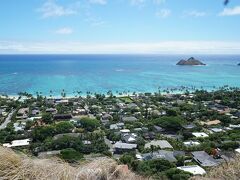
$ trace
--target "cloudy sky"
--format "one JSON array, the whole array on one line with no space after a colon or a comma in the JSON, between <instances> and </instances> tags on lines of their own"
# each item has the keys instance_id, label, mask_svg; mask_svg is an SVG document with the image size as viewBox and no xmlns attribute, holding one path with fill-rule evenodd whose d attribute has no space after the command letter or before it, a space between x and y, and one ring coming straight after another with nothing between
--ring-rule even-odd
<instances>
[{"instance_id":1,"label":"cloudy sky","mask_svg":"<svg viewBox=\"0 0 240 180\"><path fill-rule=\"evenodd\" d=\"M223 6L223 0L1 0L0 13L0 54L37 53L153 53L160 54L177 53L175 54L188 53L217 54L240 54L240 0L231 0L227 6Z\"/></svg>"}]
</instances>

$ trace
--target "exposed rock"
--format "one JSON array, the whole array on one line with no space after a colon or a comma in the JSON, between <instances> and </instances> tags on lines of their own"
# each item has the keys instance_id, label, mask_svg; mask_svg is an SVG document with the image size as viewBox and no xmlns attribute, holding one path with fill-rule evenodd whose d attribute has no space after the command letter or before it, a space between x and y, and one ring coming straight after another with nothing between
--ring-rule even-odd
<instances>
[{"instance_id":1,"label":"exposed rock","mask_svg":"<svg viewBox=\"0 0 240 180\"><path fill-rule=\"evenodd\" d=\"M181 60L176 64L179 65L192 65L190 66L197 65L207 65L198 60L193 57L192 57L187 60Z\"/></svg>"}]
</instances>

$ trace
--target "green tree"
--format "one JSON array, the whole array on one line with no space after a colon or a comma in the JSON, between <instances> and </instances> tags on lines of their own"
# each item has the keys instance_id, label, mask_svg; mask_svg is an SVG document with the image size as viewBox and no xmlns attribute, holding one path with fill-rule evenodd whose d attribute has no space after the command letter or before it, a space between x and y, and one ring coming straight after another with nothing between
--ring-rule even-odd
<instances>
[{"instance_id":1,"label":"green tree","mask_svg":"<svg viewBox=\"0 0 240 180\"><path fill-rule=\"evenodd\" d=\"M44 113L42 116L42 121L48 124L52 123L52 115L49 113Z\"/></svg>"},{"instance_id":2,"label":"green tree","mask_svg":"<svg viewBox=\"0 0 240 180\"><path fill-rule=\"evenodd\" d=\"M61 122L60 122L55 125L57 135L58 134L67 133L71 132L74 127L74 125L72 123L63 121Z\"/></svg>"},{"instance_id":3,"label":"green tree","mask_svg":"<svg viewBox=\"0 0 240 180\"><path fill-rule=\"evenodd\" d=\"M183 124L186 122L180 117L176 116L171 116L169 117L165 117L159 118L154 120L154 124L157 125L158 125L168 130L171 130L176 131L181 129Z\"/></svg>"},{"instance_id":4,"label":"green tree","mask_svg":"<svg viewBox=\"0 0 240 180\"><path fill-rule=\"evenodd\" d=\"M80 160L83 158L83 154L82 154L74 149L70 148L65 149L60 151L60 156L61 158L70 162L72 162Z\"/></svg>"},{"instance_id":5,"label":"green tree","mask_svg":"<svg viewBox=\"0 0 240 180\"><path fill-rule=\"evenodd\" d=\"M32 131L32 135L33 141L42 141L48 137L52 137L55 133L55 128L52 126L45 126L43 127L37 127Z\"/></svg>"},{"instance_id":6,"label":"green tree","mask_svg":"<svg viewBox=\"0 0 240 180\"><path fill-rule=\"evenodd\" d=\"M87 130L88 131L92 131L96 129L96 128L100 126L100 122L96 119L88 118L82 118L80 121L81 124L83 128Z\"/></svg>"}]
</instances>

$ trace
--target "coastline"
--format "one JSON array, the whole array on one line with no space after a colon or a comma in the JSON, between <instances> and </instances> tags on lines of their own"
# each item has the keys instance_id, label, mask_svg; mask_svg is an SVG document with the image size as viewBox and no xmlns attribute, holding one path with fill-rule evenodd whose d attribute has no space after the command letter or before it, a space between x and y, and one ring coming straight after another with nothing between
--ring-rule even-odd
<instances>
[{"instance_id":1,"label":"coastline","mask_svg":"<svg viewBox=\"0 0 240 180\"><path fill-rule=\"evenodd\" d=\"M192 93L193 93L199 90L203 90L209 92L220 90L227 87L228 88L240 88L226 85L221 87L207 88L200 88L202 89L195 88L193 89L185 87L187 89L181 89L183 90L178 89L176 90L166 89L160 90L160 93L162 95L174 95L179 94L181 95L187 93L185 92ZM46 97L48 99L73 99L81 97L83 98L87 98L87 96L94 97L95 97L96 94L100 95L104 95L107 97L111 96L106 92L106 93L91 92L90 94L84 93L80 95L68 93L67 92L66 96L61 96L61 93L58 94L60 95L54 95L46 94L48 95L42 94L38 96L42 97ZM128 91L130 92L120 94L118 93L112 93L112 96L114 96L118 98L125 97L131 97L138 96L142 94L149 93L154 94L158 94L159 92L159 91L155 91L137 92L132 92ZM4 98L8 97L10 99L16 100L20 98L21 97L25 97L27 96L15 95L7 95L3 94L5 95L0 95L0 98ZM37 95L26 92L27 93L32 96L32 97L37 98Z\"/></svg>"}]
</instances>

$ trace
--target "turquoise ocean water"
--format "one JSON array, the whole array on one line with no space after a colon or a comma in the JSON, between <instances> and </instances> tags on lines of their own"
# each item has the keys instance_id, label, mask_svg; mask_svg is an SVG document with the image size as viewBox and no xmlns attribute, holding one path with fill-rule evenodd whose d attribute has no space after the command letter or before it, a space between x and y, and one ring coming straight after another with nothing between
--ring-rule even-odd
<instances>
[{"instance_id":1,"label":"turquoise ocean water","mask_svg":"<svg viewBox=\"0 0 240 180\"><path fill-rule=\"evenodd\" d=\"M159 86L161 89L174 88L178 88L182 86L209 89L226 85L236 87L240 87L240 66L236 66L240 61L240 55L198 55L194 57L201 60L208 66L178 66L174 65L181 59L191 57L186 55L0 55L0 94L16 95L19 92L27 92L35 94L40 91L43 95L49 95L51 90L53 95L60 95L63 89L67 95L74 95L78 91L82 91L82 94L86 94L87 91L101 93L105 93L111 89L113 93L126 91L135 92L153 92L158 91Z\"/></svg>"}]
</instances>

